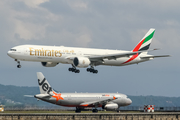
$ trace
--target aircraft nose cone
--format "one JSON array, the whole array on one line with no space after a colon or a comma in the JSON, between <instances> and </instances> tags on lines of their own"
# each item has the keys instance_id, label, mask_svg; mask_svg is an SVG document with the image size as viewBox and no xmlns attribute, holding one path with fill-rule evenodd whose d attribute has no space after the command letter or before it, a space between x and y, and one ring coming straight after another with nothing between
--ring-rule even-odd
<instances>
[{"instance_id":1,"label":"aircraft nose cone","mask_svg":"<svg viewBox=\"0 0 180 120\"><path fill-rule=\"evenodd\" d=\"M7 54L9 57L11 53L10 52L9 50L7 53Z\"/></svg>"},{"instance_id":2,"label":"aircraft nose cone","mask_svg":"<svg viewBox=\"0 0 180 120\"><path fill-rule=\"evenodd\" d=\"M126 101L126 104L129 105L132 103L131 99L128 98Z\"/></svg>"}]
</instances>

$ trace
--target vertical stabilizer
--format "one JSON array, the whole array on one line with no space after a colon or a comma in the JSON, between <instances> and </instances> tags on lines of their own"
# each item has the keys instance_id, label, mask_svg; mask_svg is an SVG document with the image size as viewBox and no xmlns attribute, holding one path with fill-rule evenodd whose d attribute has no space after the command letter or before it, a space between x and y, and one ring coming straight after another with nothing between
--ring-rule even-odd
<instances>
[{"instance_id":1,"label":"vertical stabilizer","mask_svg":"<svg viewBox=\"0 0 180 120\"><path fill-rule=\"evenodd\" d=\"M43 94L51 94L49 93L53 91L50 85L44 76L41 72L37 72L38 83L39 85L40 93Z\"/></svg>"},{"instance_id":2,"label":"vertical stabilizer","mask_svg":"<svg viewBox=\"0 0 180 120\"><path fill-rule=\"evenodd\" d=\"M133 52L145 50L148 50L152 41L153 36L155 31L155 29L151 28L142 39L138 44L133 50Z\"/></svg>"}]
</instances>

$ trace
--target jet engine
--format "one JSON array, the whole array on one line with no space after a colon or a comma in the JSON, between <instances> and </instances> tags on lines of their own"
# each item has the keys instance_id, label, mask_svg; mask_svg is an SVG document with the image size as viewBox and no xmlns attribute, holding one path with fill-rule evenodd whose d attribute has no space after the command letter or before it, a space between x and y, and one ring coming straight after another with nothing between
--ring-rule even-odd
<instances>
[{"instance_id":1,"label":"jet engine","mask_svg":"<svg viewBox=\"0 0 180 120\"><path fill-rule=\"evenodd\" d=\"M41 62L42 66L47 67L54 67L59 63L53 62Z\"/></svg>"},{"instance_id":2,"label":"jet engine","mask_svg":"<svg viewBox=\"0 0 180 120\"><path fill-rule=\"evenodd\" d=\"M118 104L114 103L110 103L110 104L103 105L102 108L108 110L117 110L118 108Z\"/></svg>"},{"instance_id":3,"label":"jet engine","mask_svg":"<svg viewBox=\"0 0 180 120\"><path fill-rule=\"evenodd\" d=\"M90 62L89 58L83 57L75 57L73 61L73 64L77 67L81 68L85 68L89 66L91 62Z\"/></svg>"}]
</instances>

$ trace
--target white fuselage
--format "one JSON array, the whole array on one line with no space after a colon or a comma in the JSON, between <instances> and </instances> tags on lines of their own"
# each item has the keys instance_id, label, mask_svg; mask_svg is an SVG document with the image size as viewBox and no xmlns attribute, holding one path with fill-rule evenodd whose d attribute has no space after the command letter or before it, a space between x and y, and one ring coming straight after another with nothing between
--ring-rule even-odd
<instances>
[{"instance_id":1,"label":"white fuselage","mask_svg":"<svg viewBox=\"0 0 180 120\"><path fill-rule=\"evenodd\" d=\"M9 52L8 50L8 55L14 59L24 61L46 62L60 63L67 64L73 64L73 62L71 58L78 57L86 57L103 55L114 54L118 54L125 53L128 51L116 50L101 49L83 48L70 47L58 46L49 46L31 45L21 45L19 46L13 47ZM122 57L114 59L103 59L103 62L100 62L95 65L102 65L117 66L121 66L143 62L148 60L150 59L141 59L140 56L138 56L134 59L126 63L125 62L129 60L132 56L128 56L126 57ZM143 53L140 55L143 56ZM145 53L144 56L147 56Z\"/></svg>"}]
</instances>

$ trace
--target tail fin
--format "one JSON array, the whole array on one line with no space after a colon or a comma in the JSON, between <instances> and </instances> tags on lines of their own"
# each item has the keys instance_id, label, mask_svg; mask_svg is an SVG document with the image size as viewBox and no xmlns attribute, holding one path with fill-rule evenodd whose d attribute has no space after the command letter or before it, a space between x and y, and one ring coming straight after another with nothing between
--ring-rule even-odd
<instances>
[{"instance_id":1,"label":"tail fin","mask_svg":"<svg viewBox=\"0 0 180 120\"><path fill-rule=\"evenodd\" d=\"M49 94L53 92L53 90L48 82L44 76L41 72L37 72L38 83L39 85L40 93L43 94Z\"/></svg>"},{"instance_id":2,"label":"tail fin","mask_svg":"<svg viewBox=\"0 0 180 120\"><path fill-rule=\"evenodd\" d=\"M156 29L151 28L142 39L138 44L133 50L133 52L145 50L148 50L150 46L152 40L155 30Z\"/></svg>"}]
</instances>

